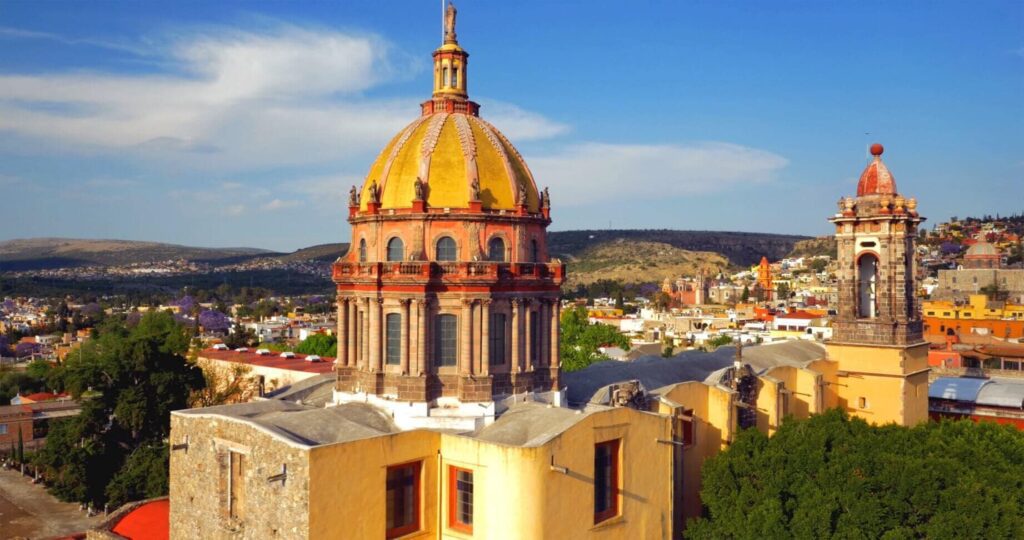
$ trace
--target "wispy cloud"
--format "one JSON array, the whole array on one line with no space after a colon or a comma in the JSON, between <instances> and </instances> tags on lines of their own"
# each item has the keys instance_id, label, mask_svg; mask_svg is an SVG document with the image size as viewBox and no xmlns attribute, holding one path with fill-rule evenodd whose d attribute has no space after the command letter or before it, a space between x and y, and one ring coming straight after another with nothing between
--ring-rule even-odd
<instances>
[{"instance_id":1,"label":"wispy cloud","mask_svg":"<svg viewBox=\"0 0 1024 540\"><path fill-rule=\"evenodd\" d=\"M771 152L729 143L707 142L693 144L635 145L596 143L591 142L571 146L553 154L533 157L527 156L527 160L539 182L551 184L554 199L560 193L565 194L557 204L578 205L620 197L651 198L722 191L746 183L760 183L771 181L788 163L787 159Z\"/></svg>"},{"instance_id":2,"label":"wispy cloud","mask_svg":"<svg viewBox=\"0 0 1024 540\"><path fill-rule=\"evenodd\" d=\"M243 170L269 166L305 165L338 161L373 153L416 115L418 98L373 98L367 92L386 83L411 76L420 67L378 35L284 25L257 32L219 28L187 33L147 50L158 57L163 71L133 74L73 71L41 74L0 74L0 130L28 139L60 142L63 149L89 153L104 153L198 169ZM493 104L495 116L510 137L524 139L549 137L566 131L567 127L514 105ZM8 36L69 41L56 35L7 29Z\"/></svg>"},{"instance_id":3,"label":"wispy cloud","mask_svg":"<svg viewBox=\"0 0 1024 540\"><path fill-rule=\"evenodd\" d=\"M147 55L152 53L152 49L148 46L132 43L89 38L70 37L52 33L9 27L0 27L0 39L44 40L71 46L88 46L130 53L136 55Z\"/></svg>"},{"instance_id":4,"label":"wispy cloud","mask_svg":"<svg viewBox=\"0 0 1024 540\"><path fill-rule=\"evenodd\" d=\"M263 210L273 211L296 207L302 204L298 201L294 200L284 200L276 198L261 206Z\"/></svg>"}]
</instances>

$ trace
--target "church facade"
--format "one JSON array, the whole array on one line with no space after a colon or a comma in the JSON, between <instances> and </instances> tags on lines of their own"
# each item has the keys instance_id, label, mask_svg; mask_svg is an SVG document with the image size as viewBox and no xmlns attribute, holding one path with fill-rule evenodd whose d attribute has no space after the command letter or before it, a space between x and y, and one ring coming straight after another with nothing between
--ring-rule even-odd
<instances>
[{"instance_id":1,"label":"church facade","mask_svg":"<svg viewBox=\"0 0 1024 540\"><path fill-rule=\"evenodd\" d=\"M914 201L899 196L878 151L855 197L844 199L833 219L840 244L840 322L828 346L802 341L596 365L564 374L559 363L559 290L566 268L547 253L545 231L552 218L548 190L539 190L523 158L468 97L468 54L456 40L454 6L448 5L444 43L434 53L433 92L414 121L392 138L372 165L363 185L350 193L351 248L332 267L337 293L339 346L333 372L250 403L177 411L171 416L170 515L171 538L680 538L686 519L700 513L700 469L707 458L726 448L742 428L774 432L786 416L804 417L837 406L871 422L910 425L927 419L927 371L913 296L913 240L919 218Z\"/></svg>"}]
</instances>

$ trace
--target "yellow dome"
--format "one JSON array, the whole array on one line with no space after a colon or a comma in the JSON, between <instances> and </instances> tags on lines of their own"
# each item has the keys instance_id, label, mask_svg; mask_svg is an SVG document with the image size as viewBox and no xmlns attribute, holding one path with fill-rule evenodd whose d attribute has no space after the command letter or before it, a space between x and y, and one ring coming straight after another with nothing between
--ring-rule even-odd
<instances>
[{"instance_id":1,"label":"yellow dome","mask_svg":"<svg viewBox=\"0 0 1024 540\"><path fill-rule=\"evenodd\" d=\"M415 182L418 177L424 184L427 204L429 208L468 208L475 178L479 181L479 198L485 210L516 210L520 192L525 192L526 209L532 213L539 212L540 202L537 188L530 172L521 156L505 136L492 125L474 115L461 113L435 112L420 117L397 134L384 148L372 165L361 190L360 207L365 210L370 199L369 190L374 181L378 185L381 210L411 208L415 194Z\"/></svg>"}]
</instances>

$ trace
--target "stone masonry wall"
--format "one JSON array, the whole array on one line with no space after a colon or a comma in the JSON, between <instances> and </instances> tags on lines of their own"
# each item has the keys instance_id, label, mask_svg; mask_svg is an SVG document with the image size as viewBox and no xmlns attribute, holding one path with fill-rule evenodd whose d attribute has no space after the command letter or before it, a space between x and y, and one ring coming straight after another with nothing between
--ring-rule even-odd
<instances>
[{"instance_id":1,"label":"stone masonry wall","mask_svg":"<svg viewBox=\"0 0 1024 540\"><path fill-rule=\"evenodd\" d=\"M308 539L309 491L308 450L290 445L247 424L223 419L174 414L171 419L171 445L182 444L188 437L188 449L172 450L170 462L170 537L175 540L208 539ZM224 476L227 470L221 464L219 455L230 449L241 452L243 457L244 495L243 518L234 523L227 515ZM282 464L287 466L286 480L271 482L267 479L282 472Z\"/></svg>"}]
</instances>

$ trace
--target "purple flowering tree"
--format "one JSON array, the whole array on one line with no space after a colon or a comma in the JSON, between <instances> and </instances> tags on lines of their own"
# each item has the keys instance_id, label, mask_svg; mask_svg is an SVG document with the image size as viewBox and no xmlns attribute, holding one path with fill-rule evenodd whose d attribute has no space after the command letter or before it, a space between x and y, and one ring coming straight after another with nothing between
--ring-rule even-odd
<instances>
[{"instance_id":1,"label":"purple flowering tree","mask_svg":"<svg viewBox=\"0 0 1024 540\"><path fill-rule=\"evenodd\" d=\"M179 306L181 313L191 313L196 305L195 299L191 295L186 295L181 298L173 302L173 305Z\"/></svg>"},{"instance_id":2,"label":"purple flowering tree","mask_svg":"<svg viewBox=\"0 0 1024 540\"><path fill-rule=\"evenodd\" d=\"M28 357L34 353L39 352L40 348L39 344L35 343L27 342L21 342L16 345L15 350L15 357L21 358Z\"/></svg>"},{"instance_id":3,"label":"purple flowering tree","mask_svg":"<svg viewBox=\"0 0 1024 540\"><path fill-rule=\"evenodd\" d=\"M226 332L231 326L231 321L229 317L220 311L210 310L204 310L199 315L198 320L201 327L208 332Z\"/></svg>"}]
</instances>

